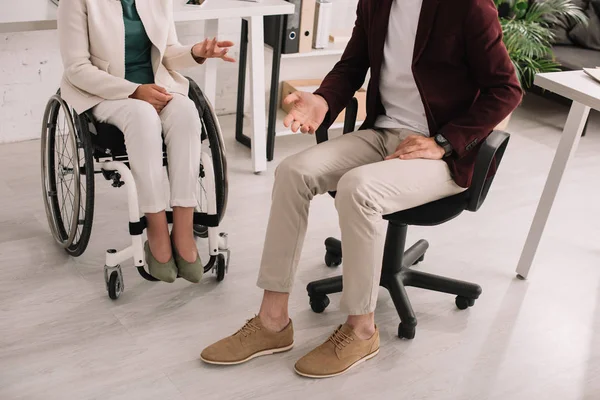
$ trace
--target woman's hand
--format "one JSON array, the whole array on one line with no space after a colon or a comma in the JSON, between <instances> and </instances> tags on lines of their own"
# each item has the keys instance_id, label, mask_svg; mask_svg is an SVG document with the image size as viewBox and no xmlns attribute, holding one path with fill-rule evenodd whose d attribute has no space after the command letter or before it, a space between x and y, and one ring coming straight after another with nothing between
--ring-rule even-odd
<instances>
[{"instance_id":1,"label":"woman's hand","mask_svg":"<svg viewBox=\"0 0 600 400\"><path fill-rule=\"evenodd\" d=\"M219 58L227 62L235 62L235 59L227 55L229 50L235 44L230 41L217 41L216 37L211 40L207 39L193 46L192 51L192 55L197 59Z\"/></svg>"},{"instance_id":2,"label":"woman's hand","mask_svg":"<svg viewBox=\"0 0 600 400\"><path fill-rule=\"evenodd\" d=\"M138 86L134 93L129 96L131 98L145 101L151 104L159 114L163 109L173 97L172 95L168 93L166 89L155 84L144 84L139 86Z\"/></svg>"}]
</instances>

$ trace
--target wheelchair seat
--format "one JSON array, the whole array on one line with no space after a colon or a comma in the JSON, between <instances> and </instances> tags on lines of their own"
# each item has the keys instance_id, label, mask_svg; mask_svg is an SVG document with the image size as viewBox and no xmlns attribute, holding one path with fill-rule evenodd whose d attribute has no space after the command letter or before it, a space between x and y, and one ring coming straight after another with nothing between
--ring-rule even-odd
<instances>
[{"instance_id":1,"label":"wheelchair seat","mask_svg":"<svg viewBox=\"0 0 600 400\"><path fill-rule=\"evenodd\" d=\"M88 115L85 116L95 128L96 132L92 134L92 142L94 149L94 158L97 160L107 156L118 157L126 157L127 154L124 137L123 133L115 126L107 123L103 123L95 121ZM162 150L166 150L164 146Z\"/></svg>"}]
</instances>

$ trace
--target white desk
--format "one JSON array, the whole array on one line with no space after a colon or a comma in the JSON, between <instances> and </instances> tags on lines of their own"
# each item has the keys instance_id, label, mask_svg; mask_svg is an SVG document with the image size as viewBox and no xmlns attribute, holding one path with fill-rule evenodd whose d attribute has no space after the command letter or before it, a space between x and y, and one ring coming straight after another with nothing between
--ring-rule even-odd
<instances>
[{"instance_id":1,"label":"white desk","mask_svg":"<svg viewBox=\"0 0 600 400\"><path fill-rule=\"evenodd\" d=\"M218 36L218 20L225 18L242 18L247 20L249 24L250 64L250 83L252 103L252 121L253 126L252 141L252 155L253 171L258 173L267 169L266 150L266 129L264 51L263 20L264 16L289 14L294 12L294 5L283 0L262 0L258 3L238 0L206 0L203 6L191 6L186 4L186 0L174 0L174 16L175 22L205 21L205 37L211 38ZM56 16L57 7L49 0L0 0L0 33L19 32L56 29L57 25ZM212 60L205 64L206 70L203 88L204 93L211 103L215 105L218 61Z\"/></svg>"},{"instance_id":2,"label":"white desk","mask_svg":"<svg viewBox=\"0 0 600 400\"><path fill-rule=\"evenodd\" d=\"M535 84L540 87L558 94L573 101L548 177L517 267L517 276L523 279L527 278L544 229L564 172L577 147L591 108L600 110L600 84L587 75L582 71L563 72L542 74L536 75Z\"/></svg>"}]
</instances>

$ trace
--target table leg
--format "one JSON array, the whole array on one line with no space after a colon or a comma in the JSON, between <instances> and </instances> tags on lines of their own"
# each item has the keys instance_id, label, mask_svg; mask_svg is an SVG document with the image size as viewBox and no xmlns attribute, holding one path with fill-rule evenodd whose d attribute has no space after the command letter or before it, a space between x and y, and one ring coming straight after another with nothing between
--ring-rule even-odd
<instances>
[{"instance_id":1,"label":"table leg","mask_svg":"<svg viewBox=\"0 0 600 400\"><path fill-rule=\"evenodd\" d=\"M284 34L279 35L273 49L272 70L270 91L267 136L267 160L272 161L274 157L274 151L276 132L276 127L279 93L279 83L281 58ZM279 32L284 32L284 16L280 15L275 17L276 18L277 30Z\"/></svg>"},{"instance_id":2,"label":"table leg","mask_svg":"<svg viewBox=\"0 0 600 400\"><path fill-rule=\"evenodd\" d=\"M516 270L518 278L526 279L528 275L544 229L557 192L564 173L570 160L576 149L591 108L579 103L573 101L560 141L540 200Z\"/></svg>"},{"instance_id":3,"label":"table leg","mask_svg":"<svg viewBox=\"0 0 600 400\"><path fill-rule=\"evenodd\" d=\"M238 86L236 110L236 125L235 136L237 141L247 147L251 148L251 140L243 131L245 107L245 91L247 67L248 39L248 21L245 19L241 19L241 33L239 59Z\"/></svg>"},{"instance_id":4,"label":"table leg","mask_svg":"<svg viewBox=\"0 0 600 400\"><path fill-rule=\"evenodd\" d=\"M217 63L213 62L216 60L208 60L205 64L205 71L203 88L203 92L210 103L215 107L216 107L217 77ZM218 36L218 29L219 21L216 19L205 21L204 37L211 39Z\"/></svg>"},{"instance_id":5,"label":"table leg","mask_svg":"<svg viewBox=\"0 0 600 400\"><path fill-rule=\"evenodd\" d=\"M252 100L252 123L253 127L251 148L253 167L255 173L261 172L267 170L266 147L265 82L263 16L254 16L249 18L250 69L250 80L251 78L250 92Z\"/></svg>"}]
</instances>

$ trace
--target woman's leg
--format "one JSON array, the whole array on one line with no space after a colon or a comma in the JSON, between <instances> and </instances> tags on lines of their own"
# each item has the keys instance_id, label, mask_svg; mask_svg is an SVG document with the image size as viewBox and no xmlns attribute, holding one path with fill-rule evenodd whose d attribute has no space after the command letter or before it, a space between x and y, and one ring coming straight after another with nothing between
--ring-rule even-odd
<instances>
[{"instance_id":1,"label":"woman's leg","mask_svg":"<svg viewBox=\"0 0 600 400\"><path fill-rule=\"evenodd\" d=\"M164 263L171 259L172 254L165 211L166 205L162 159L162 128L160 119L156 111L148 102L132 99L123 100L106 100L94 107L92 112L97 120L114 125L120 129L124 134L131 170L137 187L140 209L146 216L148 224L147 232L150 249L152 254L159 262Z\"/></svg>"},{"instance_id":2,"label":"woman's leg","mask_svg":"<svg viewBox=\"0 0 600 400\"><path fill-rule=\"evenodd\" d=\"M160 115L162 122L163 132L167 149L169 176L171 191L171 205L173 209L174 218L172 232L172 237L176 248L180 255L185 261L194 262L198 254L193 233L193 213L197 203L196 195L198 182L201 152L201 124L195 104L188 97L178 94L173 94L173 98L162 111Z\"/></svg>"}]
</instances>

